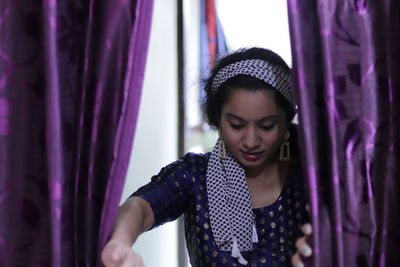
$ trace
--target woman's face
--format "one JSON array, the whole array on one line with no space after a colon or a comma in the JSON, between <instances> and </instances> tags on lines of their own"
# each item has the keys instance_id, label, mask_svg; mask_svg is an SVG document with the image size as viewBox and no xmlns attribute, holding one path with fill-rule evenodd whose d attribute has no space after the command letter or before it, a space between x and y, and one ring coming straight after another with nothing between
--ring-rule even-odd
<instances>
[{"instance_id":1,"label":"woman's face","mask_svg":"<svg viewBox=\"0 0 400 267\"><path fill-rule=\"evenodd\" d=\"M284 111L277 105L273 90L265 90L249 91L243 88L238 88L233 91L227 101L222 108L220 126L223 139L228 149L233 155L242 165L248 175L262 171L271 163L277 160L277 152L284 138L287 128L286 116Z\"/></svg>"}]
</instances>

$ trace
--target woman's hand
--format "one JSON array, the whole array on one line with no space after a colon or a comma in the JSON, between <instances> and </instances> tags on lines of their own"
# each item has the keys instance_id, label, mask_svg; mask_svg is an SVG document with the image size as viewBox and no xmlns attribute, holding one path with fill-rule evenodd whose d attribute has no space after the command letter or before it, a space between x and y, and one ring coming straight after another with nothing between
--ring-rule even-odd
<instances>
[{"instance_id":1,"label":"woman's hand","mask_svg":"<svg viewBox=\"0 0 400 267\"><path fill-rule=\"evenodd\" d=\"M107 267L145 267L140 256L132 250L130 246L128 246L122 242L118 241L111 241L107 243L102 252L101 257L103 264Z\"/></svg>"},{"instance_id":2,"label":"woman's hand","mask_svg":"<svg viewBox=\"0 0 400 267\"><path fill-rule=\"evenodd\" d=\"M301 259L301 256L305 257L309 257L312 255L312 251L311 247L307 244L306 240L308 236L310 236L312 232L312 228L311 224L307 223L302 226L302 230L304 234L304 236L300 238L296 241L296 247L297 251L296 252L292 257L292 266L297 267L303 267L304 265Z\"/></svg>"}]
</instances>

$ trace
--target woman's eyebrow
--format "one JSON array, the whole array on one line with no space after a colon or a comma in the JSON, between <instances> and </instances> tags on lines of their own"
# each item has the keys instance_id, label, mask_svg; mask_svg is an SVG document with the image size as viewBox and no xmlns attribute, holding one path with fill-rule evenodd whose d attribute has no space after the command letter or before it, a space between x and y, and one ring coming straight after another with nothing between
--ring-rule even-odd
<instances>
[{"instance_id":1,"label":"woman's eyebrow","mask_svg":"<svg viewBox=\"0 0 400 267\"><path fill-rule=\"evenodd\" d=\"M258 122L261 122L271 120L277 119L280 117L277 115L268 115L270 116L266 116L258 120ZM224 115L229 118L234 119L241 121L246 121L246 120L237 115L236 115L232 113L228 113Z\"/></svg>"},{"instance_id":2,"label":"woman's eyebrow","mask_svg":"<svg viewBox=\"0 0 400 267\"><path fill-rule=\"evenodd\" d=\"M279 115L269 115L271 116L267 116L259 120L260 122L268 120L275 120L279 118Z\"/></svg>"},{"instance_id":3,"label":"woman's eyebrow","mask_svg":"<svg viewBox=\"0 0 400 267\"><path fill-rule=\"evenodd\" d=\"M239 116L232 113L226 113L225 115L227 118L234 119L241 121L245 121L244 119Z\"/></svg>"}]
</instances>

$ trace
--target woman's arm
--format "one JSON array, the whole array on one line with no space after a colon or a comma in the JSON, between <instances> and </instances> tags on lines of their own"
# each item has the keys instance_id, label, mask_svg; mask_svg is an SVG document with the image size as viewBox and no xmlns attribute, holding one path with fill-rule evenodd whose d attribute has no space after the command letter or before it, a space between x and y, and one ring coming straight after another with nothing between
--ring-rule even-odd
<instances>
[{"instance_id":1,"label":"woman's arm","mask_svg":"<svg viewBox=\"0 0 400 267\"><path fill-rule=\"evenodd\" d=\"M131 197L124 204L120 206L112 235L102 252L102 260L105 266L143 266L141 259L131 248L131 247L141 233L152 227L155 221L152 209L149 203L145 200L139 197Z\"/></svg>"},{"instance_id":2,"label":"woman's arm","mask_svg":"<svg viewBox=\"0 0 400 267\"><path fill-rule=\"evenodd\" d=\"M136 240L139 235L148 229L153 225L155 221L153 212L151 207L149 203L145 200L139 197L132 197L125 201L124 204L120 206L117 217L113 232L110 240L118 240L122 242L127 245L131 246Z\"/></svg>"}]
</instances>

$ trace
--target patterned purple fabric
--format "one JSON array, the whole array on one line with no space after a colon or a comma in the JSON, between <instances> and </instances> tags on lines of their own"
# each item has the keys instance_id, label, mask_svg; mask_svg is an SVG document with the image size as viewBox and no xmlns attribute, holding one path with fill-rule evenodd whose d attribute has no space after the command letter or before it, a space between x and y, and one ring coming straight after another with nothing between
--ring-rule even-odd
<instances>
[{"instance_id":1,"label":"patterned purple fabric","mask_svg":"<svg viewBox=\"0 0 400 267\"><path fill-rule=\"evenodd\" d=\"M134 1L30 0L1 0L0 5L0 262L2 266L98 266L100 249L108 236L120 199L135 129L147 51L153 1L143 0Z\"/></svg>"},{"instance_id":2,"label":"patterned purple fabric","mask_svg":"<svg viewBox=\"0 0 400 267\"><path fill-rule=\"evenodd\" d=\"M351 1L330 1L322 0L306 1L288 0L296 86L295 93L299 103L300 137L303 149L304 167L310 191L311 213L314 232L312 243L314 250L314 257L309 266L382 266L398 266L400 261L400 214L398 210L400 191L400 37L400 2L396 0L376 1L355 0Z\"/></svg>"}]
</instances>

